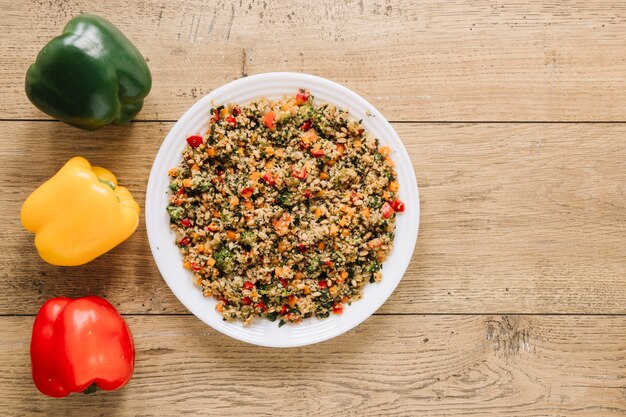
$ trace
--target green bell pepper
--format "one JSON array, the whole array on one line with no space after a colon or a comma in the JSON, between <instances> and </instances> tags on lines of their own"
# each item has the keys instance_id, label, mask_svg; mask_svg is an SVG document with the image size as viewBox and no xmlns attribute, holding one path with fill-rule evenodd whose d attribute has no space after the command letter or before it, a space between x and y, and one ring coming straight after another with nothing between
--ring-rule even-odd
<instances>
[{"instance_id":1,"label":"green bell pepper","mask_svg":"<svg viewBox=\"0 0 626 417\"><path fill-rule=\"evenodd\" d=\"M93 15L80 15L69 21L61 35L51 40L39 53L35 63L30 66L26 75L26 93L30 101L43 112L68 124L87 130L96 130L108 124L126 124L142 109L144 98L151 89L151 75L143 56L124 34L106 19Z\"/></svg>"}]
</instances>

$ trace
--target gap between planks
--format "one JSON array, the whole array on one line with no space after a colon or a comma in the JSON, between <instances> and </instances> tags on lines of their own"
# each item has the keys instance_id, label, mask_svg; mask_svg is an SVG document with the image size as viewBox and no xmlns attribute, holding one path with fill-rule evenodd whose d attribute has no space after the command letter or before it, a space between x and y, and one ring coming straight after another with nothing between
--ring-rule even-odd
<instances>
[{"instance_id":1,"label":"gap between planks","mask_svg":"<svg viewBox=\"0 0 626 417\"><path fill-rule=\"evenodd\" d=\"M535 121L531 120L521 121L509 120L511 121L503 120L448 120L388 120L389 123L396 124L450 124L448 125L457 124L578 124L601 125L613 125L626 124L626 120L608 121L579 121L567 120L545 121L539 120ZM0 118L0 122L36 122L59 123L58 119L31 119L9 118ZM138 119L130 121L132 123L176 123L178 119Z\"/></svg>"}]
</instances>

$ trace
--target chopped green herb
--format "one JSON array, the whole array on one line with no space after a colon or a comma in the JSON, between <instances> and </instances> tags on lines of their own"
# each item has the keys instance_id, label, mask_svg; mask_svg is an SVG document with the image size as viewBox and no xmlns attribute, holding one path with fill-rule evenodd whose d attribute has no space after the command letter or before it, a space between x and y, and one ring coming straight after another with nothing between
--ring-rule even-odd
<instances>
[{"instance_id":1,"label":"chopped green herb","mask_svg":"<svg viewBox=\"0 0 626 417\"><path fill-rule=\"evenodd\" d=\"M169 205L166 210L170 216L173 221L176 221L181 219L185 211L183 207Z\"/></svg>"}]
</instances>

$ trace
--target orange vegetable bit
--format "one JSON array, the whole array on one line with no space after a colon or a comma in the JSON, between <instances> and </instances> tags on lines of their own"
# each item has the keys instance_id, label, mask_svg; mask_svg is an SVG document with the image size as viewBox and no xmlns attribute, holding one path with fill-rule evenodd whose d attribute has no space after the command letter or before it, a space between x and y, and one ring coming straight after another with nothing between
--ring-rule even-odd
<instances>
[{"instance_id":1,"label":"orange vegetable bit","mask_svg":"<svg viewBox=\"0 0 626 417\"><path fill-rule=\"evenodd\" d=\"M379 152L382 156L386 156L390 154L391 152L391 148L388 146L384 146L379 149Z\"/></svg>"},{"instance_id":2,"label":"orange vegetable bit","mask_svg":"<svg viewBox=\"0 0 626 417\"><path fill-rule=\"evenodd\" d=\"M263 122L266 127L271 130L275 130L275 121L276 113L273 111L268 111L263 118Z\"/></svg>"},{"instance_id":3,"label":"orange vegetable bit","mask_svg":"<svg viewBox=\"0 0 626 417\"><path fill-rule=\"evenodd\" d=\"M292 294L288 296L287 302L290 307L294 307L296 304L298 300L298 298L294 295Z\"/></svg>"}]
</instances>

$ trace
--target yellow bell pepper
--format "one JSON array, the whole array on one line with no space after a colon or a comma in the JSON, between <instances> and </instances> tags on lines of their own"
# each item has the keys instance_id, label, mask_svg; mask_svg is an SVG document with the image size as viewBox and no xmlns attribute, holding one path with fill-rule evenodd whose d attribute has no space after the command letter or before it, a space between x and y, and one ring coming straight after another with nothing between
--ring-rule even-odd
<instances>
[{"instance_id":1,"label":"yellow bell pepper","mask_svg":"<svg viewBox=\"0 0 626 417\"><path fill-rule=\"evenodd\" d=\"M24 202L21 212L21 220L24 227L35 234L35 245L42 259L53 265L69 266L82 265L107 252L129 237L136 229L138 225L140 208L126 188L117 186L116 177L109 171L100 167L92 167L85 158L76 157L71 159L51 178L34 191Z\"/></svg>"}]
</instances>

